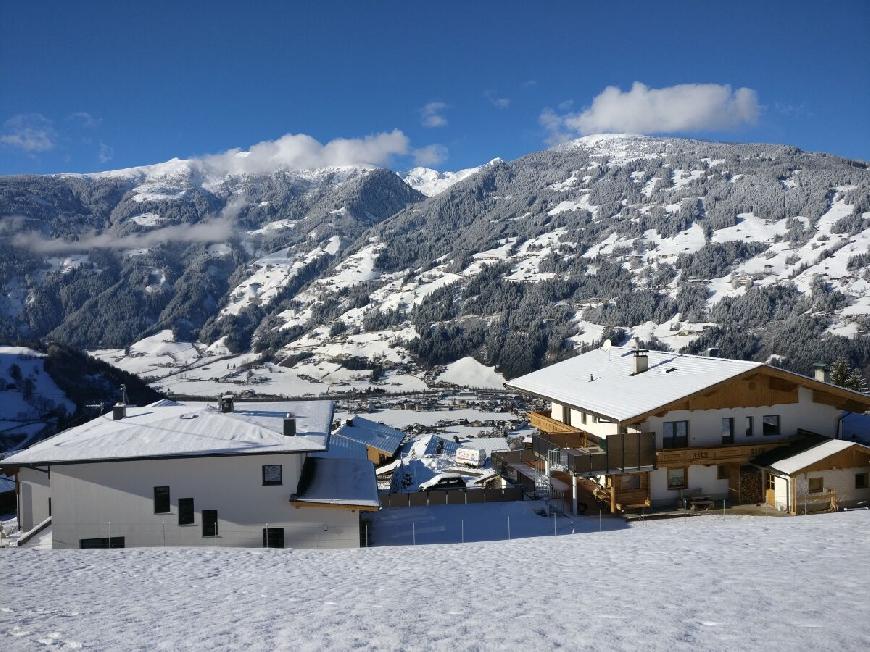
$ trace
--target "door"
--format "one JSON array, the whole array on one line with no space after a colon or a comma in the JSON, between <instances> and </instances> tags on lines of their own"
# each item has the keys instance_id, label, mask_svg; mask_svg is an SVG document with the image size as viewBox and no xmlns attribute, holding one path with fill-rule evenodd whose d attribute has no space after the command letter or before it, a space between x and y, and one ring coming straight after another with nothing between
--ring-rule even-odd
<instances>
[{"instance_id":1,"label":"door","mask_svg":"<svg viewBox=\"0 0 870 652\"><path fill-rule=\"evenodd\" d=\"M765 498L765 502L772 507L776 507L776 502L775 483L776 477L772 474L766 473L767 481Z\"/></svg>"},{"instance_id":2,"label":"door","mask_svg":"<svg viewBox=\"0 0 870 652\"><path fill-rule=\"evenodd\" d=\"M263 547L270 548L284 548L284 528L270 528L263 528Z\"/></svg>"},{"instance_id":3,"label":"door","mask_svg":"<svg viewBox=\"0 0 870 652\"><path fill-rule=\"evenodd\" d=\"M204 537L218 537L218 512L215 510L202 510L202 526L203 530L202 535Z\"/></svg>"}]
</instances>

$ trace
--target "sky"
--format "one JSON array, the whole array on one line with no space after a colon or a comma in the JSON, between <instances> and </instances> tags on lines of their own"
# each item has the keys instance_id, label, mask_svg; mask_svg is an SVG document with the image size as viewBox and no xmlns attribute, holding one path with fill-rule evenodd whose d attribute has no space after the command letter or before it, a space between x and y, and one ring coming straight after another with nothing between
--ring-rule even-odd
<instances>
[{"instance_id":1,"label":"sky","mask_svg":"<svg viewBox=\"0 0 870 652\"><path fill-rule=\"evenodd\" d=\"M742 142L774 142L870 161L870 2L618 2L400 2L389 0L365 2L101 2L77 3L3 0L0 4L0 175L113 169L190 157L211 157L256 146L258 166L280 163L296 166L367 163L403 170L418 164L448 170L478 165L498 156L509 160L585 134L609 132L663 134Z\"/></svg>"}]
</instances>

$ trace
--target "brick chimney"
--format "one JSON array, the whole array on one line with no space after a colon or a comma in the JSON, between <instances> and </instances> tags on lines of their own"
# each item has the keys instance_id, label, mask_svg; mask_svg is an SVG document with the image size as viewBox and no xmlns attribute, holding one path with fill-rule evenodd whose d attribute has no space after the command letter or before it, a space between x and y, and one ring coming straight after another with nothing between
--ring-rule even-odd
<instances>
[{"instance_id":1,"label":"brick chimney","mask_svg":"<svg viewBox=\"0 0 870 652\"><path fill-rule=\"evenodd\" d=\"M814 379L820 382L826 383L830 383L830 375L828 366L820 362L814 363Z\"/></svg>"}]
</instances>

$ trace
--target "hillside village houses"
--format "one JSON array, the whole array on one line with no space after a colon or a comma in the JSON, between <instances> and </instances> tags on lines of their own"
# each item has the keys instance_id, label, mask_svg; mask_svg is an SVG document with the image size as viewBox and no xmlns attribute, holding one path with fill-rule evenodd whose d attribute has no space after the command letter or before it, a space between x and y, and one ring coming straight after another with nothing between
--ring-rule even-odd
<instances>
[{"instance_id":1,"label":"hillside village houses","mask_svg":"<svg viewBox=\"0 0 870 652\"><path fill-rule=\"evenodd\" d=\"M550 402L549 413L531 412L528 419L536 429L531 459L512 462L512 473L562 498L575 514L597 501L607 503L613 512L650 508L707 507L725 500L728 504L765 503L780 510L798 514L813 506L845 506L870 501L870 447L841 440L843 419L851 413L870 410L870 396L832 385L823 366L813 379L756 362L643 350L634 346L600 348L509 381L507 387Z\"/></svg>"},{"instance_id":2,"label":"hillside village houses","mask_svg":"<svg viewBox=\"0 0 870 652\"><path fill-rule=\"evenodd\" d=\"M333 447L330 437L334 403L326 400L271 403L237 403L228 395L215 404L162 401L141 408L118 405L110 412L0 460L0 470L16 477L19 529L31 530L51 520L53 548L131 547L135 546L360 547L360 512L379 509L375 472L364 448L344 438Z\"/></svg>"}]
</instances>

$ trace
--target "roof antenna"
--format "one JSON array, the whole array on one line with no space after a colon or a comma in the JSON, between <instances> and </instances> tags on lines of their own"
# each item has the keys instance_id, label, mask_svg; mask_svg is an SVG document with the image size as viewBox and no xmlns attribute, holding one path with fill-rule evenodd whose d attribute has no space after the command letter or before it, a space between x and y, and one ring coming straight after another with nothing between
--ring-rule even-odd
<instances>
[{"instance_id":1,"label":"roof antenna","mask_svg":"<svg viewBox=\"0 0 870 652\"><path fill-rule=\"evenodd\" d=\"M120 386L122 398L122 403L126 406L128 402L127 389L125 384L121 384Z\"/></svg>"}]
</instances>

